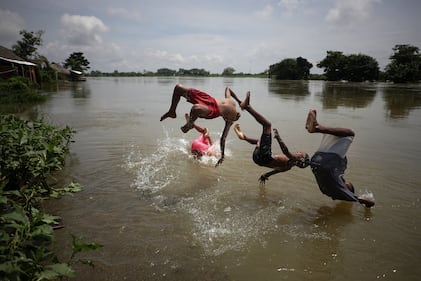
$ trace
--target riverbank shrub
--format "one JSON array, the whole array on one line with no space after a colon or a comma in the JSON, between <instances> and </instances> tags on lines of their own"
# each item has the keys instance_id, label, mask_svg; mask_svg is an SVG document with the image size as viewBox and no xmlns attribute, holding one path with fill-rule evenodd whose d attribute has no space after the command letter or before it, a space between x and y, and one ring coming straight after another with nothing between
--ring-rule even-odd
<instances>
[{"instance_id":1,"label":"riverbank shrub","mask_svg":"<svg viewBox=\"0 0 421 281\"><path fill-rule=\"evenodd\" d=\"M95 249L102 246L96 243L85 244L79 239L73 239L73 253L67 263L60 262L55 254L50 250L54 237L53 226L59 222L59 217L50 215L43 212L40 207L42 200L80 191L82 187L75 182L63 187L54 186L52 173L62 169L68 148L75 131L67 126L61 129L46 124L40 120L36 121L24 121L12 115L0 115L0 280L51 280L66 277L73 277L75 273L69 264L74 260L74 255L82 250L88 250Z\"/></svg>"},{"instance_id":2,"label":"riverbank shrub","mask_svg":"<svg viewBox=\"0 0 421 281\"><path fill-rule=\"evenodd\" d=\"M28 79L23 77L14 77L4 81L0 81L0 103L4 104L19 103L19 104L36 102L45 101L46 97L37 93L33 89L33 87Z\"/></svg>"}]
</instances>

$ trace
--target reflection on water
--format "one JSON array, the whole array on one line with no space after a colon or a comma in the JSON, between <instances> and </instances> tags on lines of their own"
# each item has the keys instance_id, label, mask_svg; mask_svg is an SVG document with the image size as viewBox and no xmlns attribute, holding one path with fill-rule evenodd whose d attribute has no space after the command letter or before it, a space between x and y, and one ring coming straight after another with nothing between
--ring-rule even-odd
<instances>
[{"instance_id":1,"label":"reflection on water","mask_svg":"<svg viewBox=\"0 0 421 281\"><path fill-rule=\"evenodd\" d=\"M309 95L310 95L309 86L309 81L293 81L273 80L269 80L268 85L268 89L269 93L278 94L284 97L288 97L298 101L303 99Z\"/></svg>"},{"instance_id":2,"label":"reflection on water","mask_svg":"<svg viewBox=\"0 0 421 281\"><path fill-rule=\"evenodd\" d=\"M391 119L408 117L411 111L421 107L421 88L419 84L407 85L397 85L381 83L357 83L306 81L286 81L268 80L268 89L269 93L279 95L284 98L298 101L303 100L312 93L319 98L324 109L335 109L339 107L360 108L367 108L375 99L377 95L380 95L385 103L386 116Z\"/></svg>"},{"instance_id":3,"label":"reflection on water","mask_svg":"<svg viewBox=\"0 0 421 281\"><path fill-rule=\"evenodd\" d=\"M421 85L405 86L370 83L329 83L321 81L275 81L263 79L145 77L141 78L97 78L65 86L50 92L48 101L23 113L28 118L41 115L56 125L71 125L78 132L61 177L79 181L86 189L81 193L49 203L48 208L65 219L66 228L57 232L57 246L65 256L69 232L83 235L88 241L97 241L106 247L88 254L96 268L77 267L79 274L76 280L339 280L417 280L421 271L416 265L421 256L418 230L421 226L419 218L421 194L419 187L420 129ZM347 174L359 193L374 194L377 206L370 211L357 204L334 201L320 193L310 169L296 169L273 176L264 187L258 183L258 178L266 169L256 166L251 159L253 146L238 140L232 132L227 136L226 159L220 167L215 168L216 157L196 161L189 153L190 142L197 136L197 132L182 134L179 128L184 122L182 115L191 108L184 100L179 104L178 118L159 122L159 118L168 108L175 83L198 88L222 98L225 87L229 86L242 97L247 89L252 92L252 104L279 128L292 150L303 149L310 152L317 148L321 138L307 134L303 127L308 108L317 108L323 123L347 124L356 131L357 137L350 150ZM245 131L258 136L262 127L244 111L240 120ZM221 135L223 120L198 120L209 129L215 141Z\"/></svg>"},{"instance_id":4,"label":"reflection on water","mask_svg":"<svg viewBox=\"0 0 421 281\"><path fill-rule=\"evenodd\" d=\"M365 108L369 106L373 101L376 95L377 91L376 87L373 83L368 84L344 83L324 83L323 91L320 96L321 102L324 109L335 109L342 106L353 108Z\"/></svg>"},{"instance_id":5,"label":"reflection on water","mask_svg":"<svg viewBox=\"0 0 421 281\"><path fill-rule=\"evenodd\" d=\"M70 88L72 93L73 98L89 98L90 94L90 89L89 84L82 82L75 82L70 84Z\"/></svg>"},{"instance_id":6,"label":"reflection on water","mask_svg":"<svg viewBox=\"0 0 421 281\"><path fill-rule=\"evenodd\" d=\"M408 85L404 86L397 86L381 87L380 91L383 95L383 99L385 103L386 115L387 117L392 119L399 118L399 119L408 117L411 111L417 109L421 107L421 90L419 85Z\"/></svg>"}]
</instances>

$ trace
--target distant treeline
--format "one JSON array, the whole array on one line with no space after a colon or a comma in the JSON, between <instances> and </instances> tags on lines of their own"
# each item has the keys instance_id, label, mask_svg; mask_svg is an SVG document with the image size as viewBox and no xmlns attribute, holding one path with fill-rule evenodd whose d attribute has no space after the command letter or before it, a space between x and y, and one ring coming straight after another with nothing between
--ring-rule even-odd
<instances>
[{"instance_id":1,"label":"distant treeline","mask_svg":"<svg viewBox=\"0 0 421 281\"><path fill-rule=\"evenodd\" d=\"M135 71L129 72L120 72L116 70L112 72L91 71L90 74L86 74L89 76L96 77L130 77L153 76L187 76L210 77L226 76L243 77L267 77L268 74L267 71L257 74L245 73L241 72L237 73L224 71L222 74L212 73L204 69L192 68L194 69L183 69L175 70L167 68L161 68L154 72L150 71L136 72Z\"/></svg>"},{"instance_id":2,"label":"distant treeline","mask_svg":"<svg viewBox=\"0 0 421 281\"><path fill-rule=\"evenodd\" d=\"M390 58L391 62L385 67L384 71L380 70L377 60L370 56L363 54L351 54L347 55L339 51L327 51L326 57L317 64L317 67L323 69L323 74L311 74L310 69L314 67L307 59L302 57L294 58L287 58L277 63L270 65L268 69L263 72L257 74L243 73L236 73L234 68L230 67L225 68L221 74L211 74L208 70L198 68L173 70L168 68L161 68L154 72L144 70L143 72L119 72L116 70L111 73L96 71L91 71L90 76L109 76L113 77L150 76L190 76L213 77L217 76L230 77L267 77L280 80L319 80L338 81L343 80L355 82L370 81L391 81L396 83L417 82L421 80L421 57L419 53L419 48L411 45L396 45L393 49L394 53Z\"/></svg>"},{"instance_id":3,"label":"distant treeline","mask_svg":"<svg viewBox=\"0 0 421 281\"><path fill-rule=\"evenodd\" d=\"M165 74L161 71L154 72L150 71L142 72L117 72L119 71L110 72L92 71L85 76L96 77L155 77L159 76L166 77L170 76L179 77L184 77L182 76L189 77L246 77L265 78L269 77L268 71L256 74L239 72L240 73L226 74L220 74L212 73L208 72L208 74L200 73L190 73L175 71L173 70L171 74ZM326 80L326 76L322 74L310 74L308 78L310 80Z\"/></svg>"}]
</instances>

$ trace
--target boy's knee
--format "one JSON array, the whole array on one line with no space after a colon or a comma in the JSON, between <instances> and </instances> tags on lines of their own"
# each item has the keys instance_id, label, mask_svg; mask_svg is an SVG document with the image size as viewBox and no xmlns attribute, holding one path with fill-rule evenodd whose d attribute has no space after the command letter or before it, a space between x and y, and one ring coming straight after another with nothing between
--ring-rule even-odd
<instances>
[{"instance_id":1,"label":"boy's knee","mask_svg":"<svg viewBox=\"0 0 421 281\"><path fill-rule=\"evenodd\" d=\"M203 107L199 104L194 104L191 109L192 111L197 112L202 111L203 109Z\"/></svg>"},{"instance_id":2,"label":"boy's knee","mask_svg":"<svg viewBox=\"0 0 421 281\"><path fill-rule=\"evenodd\" d=\"M189 90L190 89L186 87L181 84L176 84L175 88L174 89L174 94L178 94L177 95L186 97L187 94Z\"/></svg>"},{"instance_id":3,"label":"boy's knee","mask_svg":"<svg viewBox=\"0 0 421 281\"><path fill-rule=\"evenodd\" d=\"M207 107L199 104L194 104L191 109L191 115L194 115L198 117L205 117L209 113Z\"/></svg>"},{"instance_id":4,"label":"boy's knee","mask_svg":"<svg viewBox=\"0 0 421 281\"><path fill-rule=\"evenodd\" d=\"M180 84L176 84L174 88L174 92L182 93L184 89L183 85Z\"/></svg>"}]
</instances>

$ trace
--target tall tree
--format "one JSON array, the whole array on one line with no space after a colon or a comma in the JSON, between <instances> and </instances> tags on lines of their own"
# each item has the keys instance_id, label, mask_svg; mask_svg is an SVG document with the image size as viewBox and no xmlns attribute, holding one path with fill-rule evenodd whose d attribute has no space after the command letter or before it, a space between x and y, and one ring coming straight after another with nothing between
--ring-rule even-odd
<instances>
[{"instance_id":1,"label":"tall tree","mask_svg":"<svg viewBox=\"0 0 421 281\"><path fill-rule=\"evenodd\" d=\"M346 57L342 52L338 51L327 51L327 54L325 58L317 64L318 69L319 68L324 68L324 73L327 78L327 80L332 81L337 81L343 79L344 75L343 74L344 68L346 64Z\"/></svg>"},{"instance_id":2,"label":"tall tree","mask_svg":"<svg viewBox=\"0 0 421 281\"><path fill-rule=\"evenodd\" d=\"M276 79L285 80L295 80L297 76L297 64L295 59L291 58L287 58L278 63L274 64L269 67L270 75Z\"/></svg>"},{"instance_id":3,"label":"tall tree","mask_svg":"<svg viewBox=\"0 0 421 281\"><path fill-rule=\"evenodd\" d=\"M324 73L327 78L327 80L331 81L346 80L356 82L360 82L368 80L371 81L377 79L379 74L379 69L378 62L373 58L367 55L361 54L357 54L345 55L341 52L337 51L328 51L326 56L317 66L320 68L324 68Z\"/></svg>"},{"instance_id":4,"label":"tall tree","mask_svg":"<svg viewBox=\"0 0 421 281\"><path fill-rule=\"evenodd\" d=\"M313 66L307 59L300 57L299 56L296 60L297 66L297 70L299 78L299 79L303 79L306 80L309 78L310 74L310 70Z\"/></svg>"},{"instance_id":5,"label":"tall tree","mask_svg":"<svg viewBox=\"0 0 421 281\"><path fill-rule=\"evenodd\" d=\"M234 74L235 70L233 67L228 67L224 69L222 73L222 76L230 76Z\"/></svg>"},{"instance_id":6,"label":"tall tree","mask_svg":"<svg viewBox=\"0 0 421 281\"><path fill-rule=\"evenodd\" d=\"M161 68L157 70L156 74L160 76L174 76L176 72L177 71L167 68Z\"/></svg>"},{"instance_id":7,"label":"tall tree","mask_svg":"<svg viewBox=\"0 0 421 281\"><path fill-rule=\"evenodd\" d=\"M269 75L275 79L286 80L297 80L308 79L310 73L310 69L311 69L313 65L307 61L307 59L301 57L295 58L297 59L291 58L287 58L276 64L270 65L269 70Z\"/></svg>"},{"instance_id":8,"label":"tall tree","mask_svg":"<svg viewBox=\"0 0 421 281\"><path fill-rule=\"evenodd\" d=\"M419 48L415 46L405 44L403 45L396 45L393 49L394 53L390 56L391 63L386 66L385 70L387 79L388 79L396 83L415 82L421 79L421 57L419 53Z\"/></svg>"},{"instance_id":9,"label":"tall tree","mask_svg":"<svg viewBox=\"0 0 421 281\"><path fill-rule=\"evenodd\" d=\"M68 57L64 63L64 67L69 68L69 67L73 70L84 72L91 67L89 67L90 62L85 58L83 53L81 52L74 52Z\"/></svg>"},{"instance_id":10,"label":"tall tree","mask_svg":"<svg viewBox=\"0 0 421 281\"><path fill-rule=\"evenodd\" d=\"M379 69L378 62L373 58L367 55L361 54L352 54L346 57L346 63L343 70L343 75L342 79L354 82L370 81L377 80L379 75Z\"/></svg>"},{"instance_id":11,"label":"tall tree","mask_svg":"<svg viewBox=\"0 0 421 281\"><path fill-rule=\"evenodd\" d=\"M25 59L28 59L33 58L37 55L36 50L37 52L37 47L42 45L42 38L41 38L44 32L44 31L40 30L36 32L32 31L21 30L19 33L22 35L22 39L18 41L17 42L16 44L12 46L12 48L15 54Z\"/></svg>"}]
</instances>

